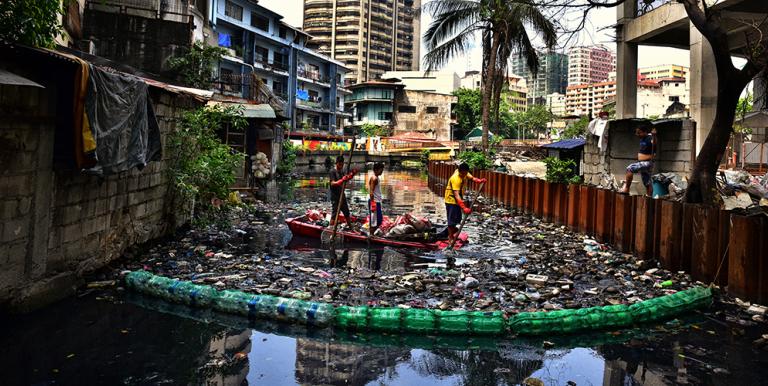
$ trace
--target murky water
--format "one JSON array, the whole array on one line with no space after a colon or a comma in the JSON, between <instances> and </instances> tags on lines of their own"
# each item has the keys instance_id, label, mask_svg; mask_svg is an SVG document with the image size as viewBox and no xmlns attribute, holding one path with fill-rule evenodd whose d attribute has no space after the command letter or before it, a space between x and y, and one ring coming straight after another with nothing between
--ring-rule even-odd
<instances>
[{"instance_id":1,"label":"murky water","mask_svg":"<svg viewBox=\"0 0 768 386\"><path fill-rule=\"evenodd\" d=\"M648 325L629 330L537 338L436 336L363 333L311 328L268 321L255 321L167 303L118 290L114 291L89 291L29 315L0 318L0 385L115 385L180 384L203 385L514 385L532 376L547 385L631 385L694 384L749 385L765 384L768 374L768 354L750 343L766 331L736 321L723 322L723 316L700 314L658 325ZM248 248L269 253L288 253L319 265L357 267L397 271L433 261L421 254L382 248L369 251L363 247L329 250L320 248L316 240L293 239L280 216L262 218L269 231L255 236ZM413 173L385 172L385 209L391 215L412 212L429 216L439 223L445 216L441 198L428 191L426 180ZM327 180L319 178L301 180L290 186L273 186L273 198L291 202L327 202ZM500 258L514 258L525 252L523 247L512 244L487 251L488 246L476 246L473 255L485 252ZM351 196L364 201L361 176L350 190ZM469 227L470 237L477 237L477 230Z\"/></svg>"},{"instance_id":2,"label":"murky water","mask_svg":"<svg viewBox=\"0 0 768 386\"><path fill-rule=\"evenodd\" d=\"M131 294L94 292L59 303L33 314L3 319L0 335L1 384L16 385L125 385L169 384L245 385L514 385L529 377L539 378L547 385L658 385L671 383L742 385L765 384L767 358L749 349L750 330L742 337L734 335L730 329L701 317L633 330L545 338L555 346L538 339L509 339L352 333L262 321L254 321L166 303Z\"/></svg>"}]
</instances>

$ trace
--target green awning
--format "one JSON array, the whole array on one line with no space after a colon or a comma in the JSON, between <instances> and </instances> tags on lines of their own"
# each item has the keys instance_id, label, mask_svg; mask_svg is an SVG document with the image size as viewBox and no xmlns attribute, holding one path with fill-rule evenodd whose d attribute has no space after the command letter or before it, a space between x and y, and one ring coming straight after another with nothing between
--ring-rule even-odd
<instances>
[{"instance_id":1,"label":"green awning","mask_svg":"<svg viewBox=\"0 0 768 386\"><path fill-rule=\"evenodd\" d=\"M464 140L480 140L482 137L482 127L478 126L468 133L464 138ZM492 138L496 135L489 131L489 138Z\"/></svg>"}]
</instances>

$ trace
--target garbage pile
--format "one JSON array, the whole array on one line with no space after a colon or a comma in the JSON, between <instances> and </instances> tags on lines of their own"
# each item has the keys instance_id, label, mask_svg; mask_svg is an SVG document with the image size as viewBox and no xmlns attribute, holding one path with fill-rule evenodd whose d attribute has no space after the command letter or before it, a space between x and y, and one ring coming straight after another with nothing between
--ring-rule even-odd
<instances>
[{"instance_id":1,"label":"garbage pile","mask_svg":"<svg viewBox=\"0 0 768 386\"><path fill-rule=\"evenodd\" d=\"M754 176L743 170L727 170L722 172L722 177L721 196L723 200L723 206L725 210L740 209L757 212L764 211L768 211L768 173L761 177Z\"/></svg>"},{"instance_id":2,"label":"garbage pile","mask_svg":"<svg viewBox=\"0 0 768 386\"><path fill-rule=\"evenodd\" d=\"M298 258L299 253L321 253L285 249L290 235L283 222L285 218L303 214L311 204L274 204L234 212L230 229L205 228L189 230L161 243L131 252L113 272L144 270L160 275L213 286L218 289L237 289L248 292L342 305L400 306L404 307L517 312L565 309L635 303L695 286L688 274L660 269L656 263L618 252L592 239L570 232L563 227L541 222L535 218L488 205L468 222L472 244L458 251L458 265L451 269L446 267L444 256L420 255L422 251L403 252L410 262L390 270L376 270L365 267L335 266L326 262L312 263ZM499 249L512 245L516 254L493 257Z\"/></svg>"}]
</instances>

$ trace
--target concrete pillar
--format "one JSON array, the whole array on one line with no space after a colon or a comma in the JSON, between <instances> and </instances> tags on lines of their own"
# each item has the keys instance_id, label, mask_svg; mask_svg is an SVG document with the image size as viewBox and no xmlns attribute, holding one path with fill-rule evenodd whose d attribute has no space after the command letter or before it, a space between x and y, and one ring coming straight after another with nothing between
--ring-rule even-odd
<instances>
[{"instance_id":1,"label":"concrete pillar","mask_svg":"<svg viewBox=\"0 0 768 386\"><path fill-rule=\"evenodd\" d=\"M690 107L691 117L696 123L696 154L700 150L711 128L715 115L717 99L717 77L716 68L711 46L694 26L690 23L690 70L689 74L690 88Z\"/></svg>"},{"instance_id":2,"label":"concrete pillar","mask_svg":"<svg viewBox=\"0 0 768 386\"><path fill-rule=\"evenodd\" d=\"M761 77L760 76L754 79L753 88L753 110L757 111L759 110L768 109L768 74Z\"/></svg>"},{"instance_id":3,"label":"concrete pillar","mask_svg":"<svg viewBox=\"0 0 768 386\"><path fill-rule=\"evenodd\" d=\"M637 6L637 2L631 1L626 1L617 7L617 77L616 114L618 119L636 117L638 56L638 48L636 43L632 43L624 41L624 24L627 20L632 19L636 16Z\"/></svg>"}]
</instances>

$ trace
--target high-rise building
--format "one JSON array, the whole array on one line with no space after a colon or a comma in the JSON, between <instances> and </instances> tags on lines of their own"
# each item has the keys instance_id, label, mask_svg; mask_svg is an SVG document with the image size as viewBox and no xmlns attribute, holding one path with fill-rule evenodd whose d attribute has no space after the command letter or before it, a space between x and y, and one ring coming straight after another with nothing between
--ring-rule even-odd
<instances>
[{"instance_id":1,"label":"high-rise building","mask_svg":"<svg viewBox=\"0 0 768 386\"><path fill-rule=\"evenodd\" d=\"M351 71L347 78L351 82L357 83L380 78L387 71L406 71L419 69L420 56L418 43L421 35L419 18L417 12L421 5L421 0L304 0L304 30L313 37L309 45L321 53L344 63Z\"/></svg>"},{"instance_id":2,"label":"high-rise building","mask_svg":"<svg viewBox=\"0 0 768 386\"><path fill-rule=\"evenodd\" d=\"M661 65L639 68L638 71L640 80L655 80L671 78L683 78L687 79L689 68L685 66L672 64Z\"/></svg>"},{"instance_id":3,"label":"high-rise building","mask_svg":"<svg viewBox=\"0 0 768 386\"><path fill-rule=\"evenodd\" d=\"M568 85L571 86L594 83L605 82L609 80L609 74L615 70L615 64L616 60L615 53L603 46L581 46L570 49L568 55Z\"/></svg>"},{"instance_id":4,"label":"high-rise building","mask_svg":"<svg viewBox=\"0 0 768 386\"><path fill-rule=\"evenodd\" d=\"M545 103L546 95L558 92L564 94L568 83L568 58L565 54L553 52L538 52L540 65L535 75L529 70L526 59L520 55L513 55L511 59L510 72L518 75L526 79L529 105Z\"/></svg>"}]
</instances>

